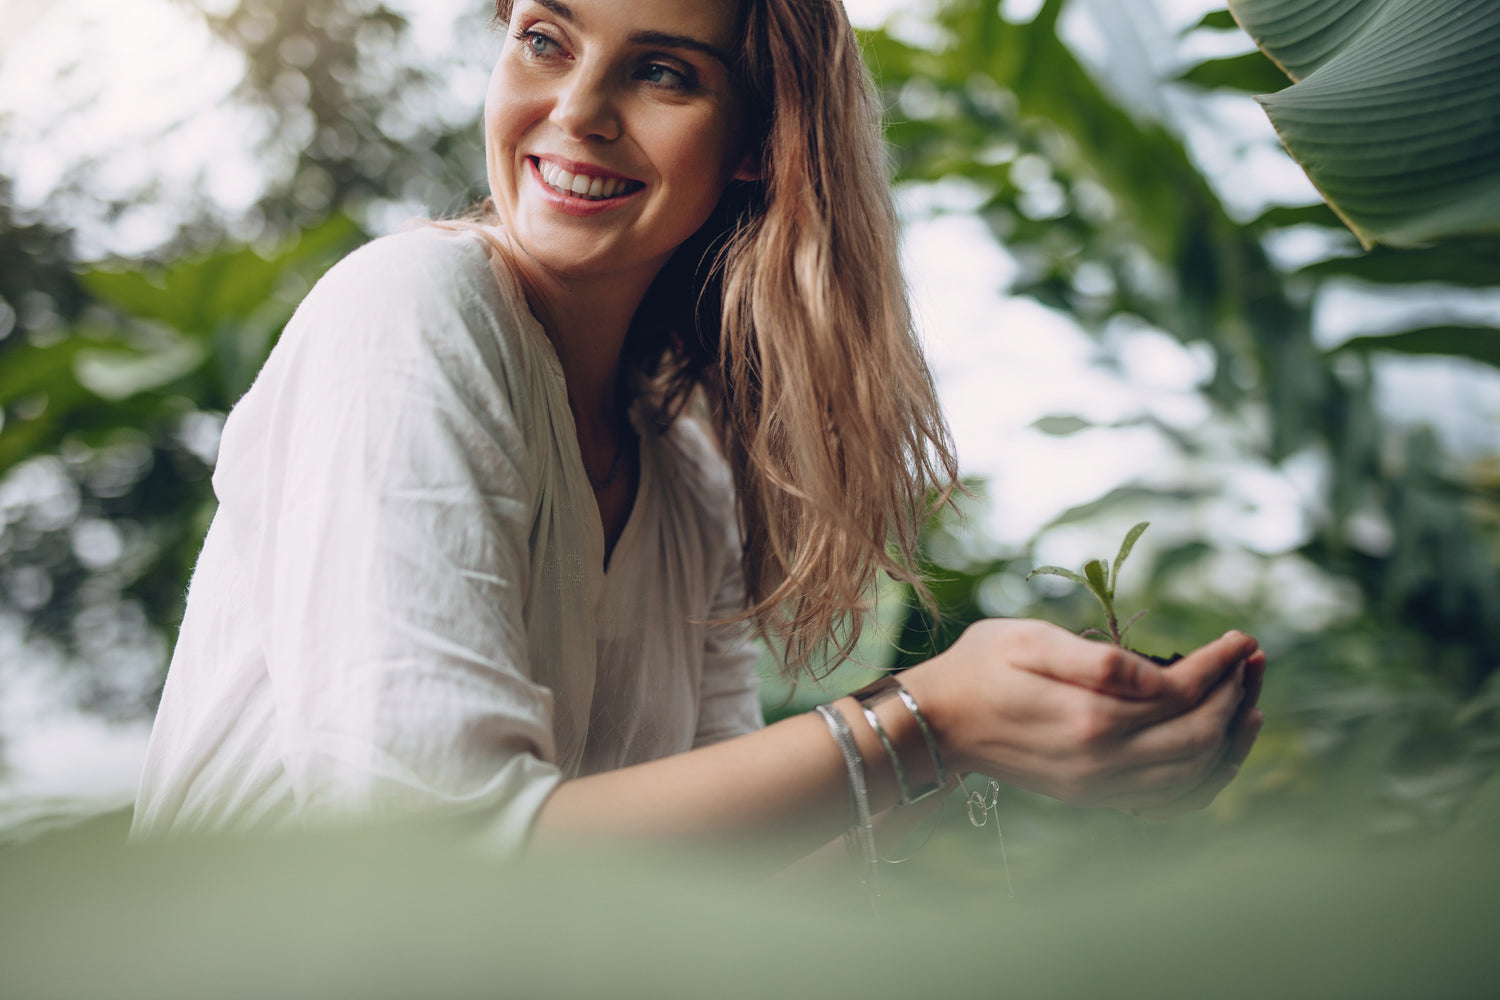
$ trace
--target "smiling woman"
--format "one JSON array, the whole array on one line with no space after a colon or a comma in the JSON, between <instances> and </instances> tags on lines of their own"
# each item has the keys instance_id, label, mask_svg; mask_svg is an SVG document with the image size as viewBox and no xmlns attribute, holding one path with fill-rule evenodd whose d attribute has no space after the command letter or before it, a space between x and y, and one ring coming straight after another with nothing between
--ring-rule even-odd
<instances>
[{"instance_id":1,"label":"smiling woman","mask_svg":"<svg viewBox=\"0 0 1500 1000\"><path fill-rule=\"evenodd\" d=\"M955 490L956 462L911 328L872 92L841 5L829 0L522 0L496 8L507 37L489 85L485 121L490 199L475 216L377 240L335 267L306 298L254 386L227 419L214 484L221 503L198 564L141 786L134 832L281 827L392 815L462 815L493 844L581 835L727 839L770 833L783 862L854 826L866 860L874 858L870 814L927 797L969 770L1071 801L1166 812L1205 805L1230 778L1255 737L1261 654L1234 632L1164 672L1149 662L1033 622L981 622L945 654L809 714L762 726L749 633L771 638L794 675L849 651L876 574L887 573L925 592L913 558L921 519Z\"/></svg>"}]
</instances>

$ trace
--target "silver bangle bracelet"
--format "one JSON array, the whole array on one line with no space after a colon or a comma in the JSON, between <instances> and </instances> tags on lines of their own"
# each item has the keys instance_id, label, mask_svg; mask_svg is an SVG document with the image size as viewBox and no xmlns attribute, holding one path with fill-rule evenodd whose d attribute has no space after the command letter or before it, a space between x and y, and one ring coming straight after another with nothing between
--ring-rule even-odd
<instances>
[{"instance_id":1,"label":"silver bangle bracelet","mask_svg":"<svg viewBox=\"0 0 1500 1000\"><path fill-rule=\"evenodd\" d=\"M919 707L913 695L903 686L898 686L898 695L917 723L928 749L936 774L936 781L939 786L945 785L947 780L947 772L934 734Z\"/></svg>"},{"instance_id":2,"label":"silver bangle bracelet","mask_svg":"<svg viewBox=\"0 0 1500 1000\"><path fill-rule=\"evenodd\" d=\"M864 774L863 760L848 724L839 710L831 705L820 705L815 708L827 725L842 755L846 769L851 796L853 820L846 834L846 841L858 855L861 865L861 881L874 893L878 859Z\"/></svg>"},{"instance_id":3,"label":"silver bangle bracelet","mask_svg":"<svg viewBox=\"0 0 1500 1000\"><path fill-rule=\"evenodd\" d=\"M901 795L900 805L904 805L913 800L907 776L899 755L883 724L871 707L861 703L861 708L867 722L875 732L892 766Z\"/></svg>"},{"instance_id":4,"label":"silver bangle bracelet","mask_svg":"<svg viewBox=\"0 0 1500 1000\"><path fill-rule=\"evenodd\" d=\"M905 806L922 800L942 790L946 786L947 773L933 732L913 697L894 675L887 675L851 695L862 708L867 720L878 736L890 760L901 794L901 805ZM909 769L904 765L899 753L873 709L875 705L897 696L918 725L932 763L934 779L922 787L914 788L908 778Z\"/></svg>"}]
</instances>

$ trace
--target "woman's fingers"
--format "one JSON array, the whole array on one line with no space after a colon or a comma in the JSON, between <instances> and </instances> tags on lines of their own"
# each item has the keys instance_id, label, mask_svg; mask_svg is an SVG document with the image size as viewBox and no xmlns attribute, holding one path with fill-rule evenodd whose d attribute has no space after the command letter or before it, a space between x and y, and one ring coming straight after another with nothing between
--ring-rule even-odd
<instances>
[{"instance_id":1,"label":"woman's fingers","mask_svg":"<svg viewBox=\"0 0 1500 1000\"><path fill-rule=\"evenodd\" d=\"M1152 808L1171 803L1213 783L1220 763L1234 757L1234 735L1257 695L1264 660L1252 638L1232 631L1165 670L1128 650L1082 639L1054 625L1037 621L989 620L973 625L948 652L908 672L906 684L925 708L952 766L991 774L1012 784L1077 804L1117 804L1124 808Z\"/></svg>"},{"instance_id":2,"label":"woman's fingers","mask_svg":"<svg viewBox=\"0 0 1500 1000\"><path fill-rule=\"evenodd\" d=\"M1114 806L1129 800L1131 807L1152 806L1172 801L1200 785L1216 767L1232 755L1234 748L1233 722L1237 716L1243 692L1239 684L1244 670L1240 668L1199 706L1185 714L1136 733L1121 744L1112 756L1116 769L1110 778L1108 791L1099 802Z\"/></svg>"},{"instance_id":3,"label":"woman's fingers","mask_svg":"<svg viewBox=\"0 0 1500 1000\"><path fill-rule=\"evenodd\" d=\"M1261 692L1266 661L1266 653L1258 649L1246 659L1244 710L1256 707Z\"/></svg>"},{"instance_id":4,"label":"woman's fingers","mask_svg":"<svg viewBox=\"0 0 1500 1000\"><path fill-rule=\"evenodd\" d=\"M1233 781L1254 744L1263 724L1264 716L1258 709L1251 709L1244 724L1237 732L1230 749L1217 769L1201 784L1187 795L1158 806L1136 805L1133 810L1142 818L1151 821L1165 820L1181 813L1207 807L1227 785Z\"/></svg>"},{"instance_id":5,"label":"woman's fingers","mask_svg":"<svg viewBox=\"0 0 1500 1000\"><path fill-rule=\"evenodd\" d=\"M1191 758L1221 752L1228 743L1230 728L1245 695L1242 683L1246 667L1240 665L1199 703L1177 715L1141 726L1122 741L1118 758L1126 767Z\"/></svg>"},{"instance_id":6,"label":"woman's fingers","mask_svg":"<svg viewBox=\"0 0 1500 1000\"><path fill-rule=\"evenodd\" d=\"M1015 622L1013 644L1015 665L1030 672L1102 693L1125 699L1148 699L1156 697L1164 688L1163 670L1143 656L1117 646L1081 638L1059 627L1041 622Z\"/></svg>"},{"instance_id":7,"label":"woman's fingers","mask_svg":"<svg viewBox=\"0 0 1500 1000\"><path fill-rule=\"evenodd\" d=\"M1138 725L1146 725L1175 716L1200 703L1224 681L1225 677L1257 651L1255 639L1233 630L1165 669L1132 651L1080 638L1059 628L1048 626L1027 630L1016 644L1016 665L1028 671L1125 700L1139 702L1139 711L1125 712Z\"/></svg>"},{"instance_id":8,"label":"woman's fingers","mask_svg":"<svg viewBox=\"0 0 1500 1000\"><path fill-rule=\"evenodd\" d=\"M1244 693L1228 727L1227 744L1216 767L1184 795L1179 784L1172 792L1173 765L1169 763L1156 770L1142 769L1131 782L1138 791L1154 787L1158 790L1117 795L1109 804L1130 811L1148 820L1163 820L1187 811L1206 808L1235 777L1254 745L1264 722L1264 714L1255 706L1260 693L1266 658L1264 652L1257 650L1246 659L1242 673ZM1192 769L1184 764L1181 775L1189 775Z\"/></svg>"},{"instance_id":9,"label":"woman's fingers","mask_svg":"<svg viewBox=\"0 0 1500 1000\"><path fill-rule=\"evenodd\" d=\"M1191 653L1166 671L1166 690L1184 705L1189 706L1199 703L1224 680L1225 676L1258 651L1257 643L1253 638L1237 631L1230 631L1223 636Z\"/></svg>"}]
</instances>

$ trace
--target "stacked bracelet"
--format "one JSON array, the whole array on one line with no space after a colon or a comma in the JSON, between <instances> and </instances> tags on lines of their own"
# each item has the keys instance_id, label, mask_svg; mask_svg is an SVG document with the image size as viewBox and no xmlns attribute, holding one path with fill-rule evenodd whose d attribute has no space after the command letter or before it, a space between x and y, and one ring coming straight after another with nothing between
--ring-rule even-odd
<instances>
[{"instance_id":1,"label":"stacked bracelet","mask_svg":"<svg viewBox=\"0 0 1500 1000\"><path fill-rule=\"evenodd\" d=\"M901 794L901 805L908 805L926 798L942 789L946 782L946 771L934 734L914 698L894 675L887 675L851 695L861 707L866 719L878 737L890 760ZM931 777L927 784L914 787L911 779L916 770L911 761L903 759L874 708L890 698L897 698L912 717L923 738L931 766Z\"/></svg>"},{"instance_id":2,"label":"stacked bracelet","mask_svg":"<svg viewBox=\"0 0 1500 1000\"><path fill-rule=\"evenodd\" d=\"M861 864L861 878L874 896L878 856L875 843L862 757L850 729L841 712L831 705L819 705L816 710L826 723L838 746L845 764L851 795L852 823L846 835L846 841L859 856Z\"/></svg>"}]
</instances>

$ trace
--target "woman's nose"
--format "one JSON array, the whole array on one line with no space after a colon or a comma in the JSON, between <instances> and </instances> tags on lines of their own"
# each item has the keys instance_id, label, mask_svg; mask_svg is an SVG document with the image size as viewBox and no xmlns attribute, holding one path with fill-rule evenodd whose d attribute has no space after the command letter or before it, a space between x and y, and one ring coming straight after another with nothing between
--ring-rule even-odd
<instances>
[{"instance_id":1,"label":"woman's nose","mask_svg":"<svg viewBox=\"0 0 1500 1000\"><path fill-rule=\"evenodd\" d=\"M561 87L550 117L555 124L570 137L580 140L596 139L610 141L620 137L621 127L618 109L608 81L599 73L590 72L581 67L567 77Z\"/></svg>"}]
</instances>

